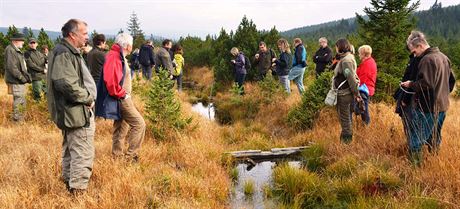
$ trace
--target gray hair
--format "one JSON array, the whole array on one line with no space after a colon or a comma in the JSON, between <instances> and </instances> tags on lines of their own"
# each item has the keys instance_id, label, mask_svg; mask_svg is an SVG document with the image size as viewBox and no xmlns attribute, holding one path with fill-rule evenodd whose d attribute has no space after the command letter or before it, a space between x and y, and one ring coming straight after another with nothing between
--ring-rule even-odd
<instances>
[{"instance_id":1,"label":"gray hair","mask_svg":"<svg viewBox=\"0 0 460 209\"><path fill-rule=\"evenodd\" d=\"M115 40L115 43L119 44L122 48L127 48L129 44L130 45L132 46L133 44L133 37L130 35L126 33L120 33L122 34L118 34Z\"/></svg>"},{"instance_id":2,"label":"gray hair","mask_svg":"<svg viewBox=\"0 0 460 209\"><path fill-rule=\"evenodd\" d=\"M319 37L319 42L323 42L328 43L328 41L325 37L321 37L320 39Z\"/></svg>"},{"instance_id":3,"label":"gray hair","mask_svg":"<svg viewBox=\"0 0 460 209\"><path fill-rule=\"evenodd\" d=\"M429 45L426 39L424 34L422 32L413 30L407 39L406 44L407 42L407 46L412 47L416 47L420 45L422 45L429 46Z\"/></svg>"},{"instance_id":4,"label":"gray hair","mask_svg":"<svg viewBox=\"0 0 460 209\"><path fill-rule=\"evenodd\" d=\"M71 20L67 21L61 29L62 34L64 38L69 37L70 33L71 32L75 33L78 29L79 24L85 24L83 25L87 26L87 23L81 20L77 19L69 19Z\"/></svg>"}]
</instances>

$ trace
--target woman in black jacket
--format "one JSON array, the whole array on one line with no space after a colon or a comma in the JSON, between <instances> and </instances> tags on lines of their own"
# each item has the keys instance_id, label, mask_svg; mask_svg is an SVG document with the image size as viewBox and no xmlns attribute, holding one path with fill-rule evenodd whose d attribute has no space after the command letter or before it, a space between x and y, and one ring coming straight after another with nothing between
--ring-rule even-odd
<instances>
[{"instance_id":1,"label":"woman in black jacket","mask_svg":"<svg viewBox=\"0 0 460 209\"><path fill-rule=\"evenodd\" d=\"M277 44L279 49L281 53L278 59L274 58L273 57L273 62L276 67L276 74L278 75L280 83L288 94L290 93L290 82L288 78L288 75L291 68L292 58L291 52L289 46L289 44L287 40L282 38L277 41Z\"/></svg>"}]
</instances>

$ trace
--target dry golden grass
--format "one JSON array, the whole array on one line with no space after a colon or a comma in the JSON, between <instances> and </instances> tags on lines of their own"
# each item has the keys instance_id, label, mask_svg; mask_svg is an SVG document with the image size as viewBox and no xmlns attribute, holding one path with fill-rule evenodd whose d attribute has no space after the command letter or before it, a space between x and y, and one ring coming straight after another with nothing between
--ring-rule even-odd
<instances>
[{"instance_id":1,"label":"dry golden grass","mask_svg":"<svg viewBox=\"0 0 460 209\"><path fill-rule=\"evenodd\" d=\"M460 102L452 100L443 129L443 142L439 156L425 154L425 164L420 168L413 168L406 158L405 139L399 117L393 113L393 105L371 104L371 126L365 127L354 119L354 141L349 145L340 144L339 140L340 126L334 109L324 109L312 130L299 133L291 130L285 120L287 111L301 100L295 90L290 96L272 104L262 106L257 113L255 119L249 123L245 122L237 122L231 126L220 126L204 119L190 111L191 105L186 102L181 102L185 114L194 118L191 126L172 141L157 142L148 131L141 150L141 161L137 166L111 159L111 121L98 120L95 140L96 154L94 169L88 193L76 199L70 197L60 179L61 171L60 165L62 136L59 130L47 118L48 113L42 104L29 103L26 124L13 124L10 120L12 97L6 94L6 87L2 80L0 87L0 168L0 208L229 208L228 199L231 187L228 171L222 164L221 159L224 152L241 149L304 145L311 141L319 142L326 145L326 162L332 163L342 158L352 156L362 162L377 162L386 166L404 182L394 198L396 202L406 203L425 195L434 198L450 208L460 207L460 141L460 131L458 127L460 123ZM201 69L205 72L196 77L202 85L211 85L212 77L209 71ZM259 90L256 84L246 83L247 96L256 96ZM136 96L136 107L143 109L143 102ZM187 101L187 95L182 92L178 97L183 101ZM412 191L419 187L421 194Z\"/></svg>"},{"instance_id":2,"label":"dry golden grass","mask_svg":"<svg viewBox=\"0 0 460 209\"><path fill-rule=\"evenodd\" d=\"M141 162L133 165L111 159L111 121L97 120L97 128L95 140L96 154L93 173L90 183L88 193L76 199L70 197L60 179L61 171L61 149L62 139L61 132L47 118L47 114L44 104L34 104L30 102L27 109L26 122L22 124L14 124L8 119L11 111L12 96L6 94L6 86L2 80L0 84L0 102L2 109L0 113L0 193L0 208L158 208L227 208L227 198L230 186L225 169L221 166L220 157L225 147L219 139L219 126L194 115L194 126L197 130L188 130L187 134L182 134L175 141L157 143L148 132L140 152ZM135 98L139 109L142 105L139 98ZM185 103L185 109L191 109ZM194 114L186 111L186 114Z\"/></svg>"}]
</instances>

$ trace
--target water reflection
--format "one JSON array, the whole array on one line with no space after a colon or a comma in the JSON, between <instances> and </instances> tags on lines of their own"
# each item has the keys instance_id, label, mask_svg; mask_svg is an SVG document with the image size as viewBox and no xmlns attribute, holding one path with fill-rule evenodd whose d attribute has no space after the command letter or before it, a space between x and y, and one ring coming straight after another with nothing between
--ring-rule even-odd
<instances>
[{"instance_id":1,"label":"water reflection","mask_svg":"<svg viewBox=\"0 0 460 209\"><path fill-rule=\"evenodd\" d=\"M215 119L215 108L213 104L213 103L208 104L207 106L203 105L204 104L200 102L192 105L192 110L198 113L204 117L212 121L216 120Z\"/></svg>"},{"instance_id":2,"label":"water reflection","mask_svg":"<svg viewBox=\"0 0 460 209\"><path fill-rule=\"evenodd\" d=\"M255 209L276 208L276 204L273 200L265 199L264 194L264 188L268 186L271 187L273 186L273 170L277 163L270 161L264 161L254 164L256 165L249 165L245 163L241 163L237 165L238 175L238 180L234 186L234 191L231 198L231 208L236 209L251 208ZM254 182L254 192L251 197L247 197L244 193L244 186L247 181L251 181ZM299 168L301 167L300 161L289 161L289 165Z\"/></svg>"}]
</instances>

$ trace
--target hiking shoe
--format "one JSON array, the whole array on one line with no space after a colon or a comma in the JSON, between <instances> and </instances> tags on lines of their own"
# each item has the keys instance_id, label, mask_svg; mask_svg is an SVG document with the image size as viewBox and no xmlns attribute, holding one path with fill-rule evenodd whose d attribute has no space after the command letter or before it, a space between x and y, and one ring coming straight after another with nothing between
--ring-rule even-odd
<instances>
[{"instance_id":1,"label":"hiking shoe","mask_svg":"<svg viewBox=\"0 0 460 209\"><path fill-rule=\"evenodd\" d=\"M342 135L340 138L341 142L345 144L350 144L352 141L352 135Z\"/></svg>"}]
</instances>

